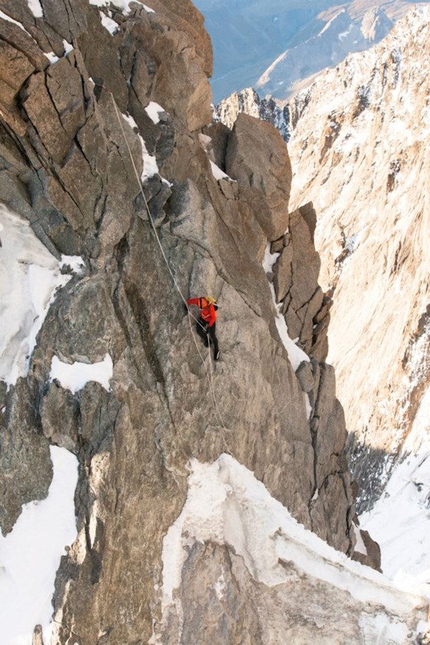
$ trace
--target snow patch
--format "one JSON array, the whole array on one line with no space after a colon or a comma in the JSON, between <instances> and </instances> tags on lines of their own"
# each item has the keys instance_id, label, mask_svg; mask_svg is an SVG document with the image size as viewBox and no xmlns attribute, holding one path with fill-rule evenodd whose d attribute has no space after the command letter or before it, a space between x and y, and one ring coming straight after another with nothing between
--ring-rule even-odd
<instances>
[{"instance_id":1,"label":"snow patch","mask_svg":"<svg viewBox=\"0 0 430 645\"><path fill-rule=\"evenodd\" d=\"M103 7L107 6L111 4L122 12L126 17L131 11L130 4L138 4L142 6L149 13L155 13L154 10L149 7L138 0L90 0L90 5L98 7Z\"/></svg>"},{"instance_id":2,"label":"snow patch","mask_svg":"<svg viewBox=\"0 0 430 645\"><path fill-rule=\"evenodd\" d=\"M338 34L338 38L340 41L344 41L346 39L353 29L354 26L352 22L349 26L349 28L345 31Z\"/></svg>"},{"instance_id":3,"label":"snow patch","mask_svg":"<svg viewBox=\"0 0 430 645\"><path fill-rule=\"evenodd\" d=\"M68 40L63 39L63 43L65 54L66 55L71 52L74 48L72 44L67 41Z\"/></svg>"},{"instance_id":4,"label":"snow patch","mask_svg":"<svg viewBox=\"0 0 430 645\"><path fill-rule=\"evenodd\" d=\"M303 361L310 362L309 356L301 349L297 346L295 341L291 339L288 333L288 328L284 317L281 312L282 303L278 304L276 298L273 282L269 284L274 305L276 310L275 322L282 342L288 354L289 359L295 372ZM280 254L278 253L270 254L270 243L266 246L265 256L263 262L263 267L267 275L270 274ZM312 409L309 401L309 397L305 397L307 411L308 415L312 414Z\"/></svg>"},{"instance_id":5,"label":"snow patch","mask_svg":"<svg viewBox=\"0 0 430 645\"><path fill-rule=\"evenodd\" d=\"M53 52L47 52L49 53L44 52L45 58L46 56L52 65L60 60L58 56Z\"/></svg>"},{"instance_id":6,"label":"snow patch","mask_svg":"<svg viewBox=\"0 0 430 645\"><path fill-rule=\"evenodd\" d=\"M85 266L84 260L79 256L72 256L62 255L61 258L60 267L63 269L69 268L74 274L79 275L81 274Z\"/></svg>"},{"instance_id":7,"label":"snow patch","mask_svg":"<svg viewBox=\"0 0 430 645\"><path fill-rule=\"evenodd\" d=\"M280 253L273 253L273 255L270 251L270 243L266 246L265 255L263 261L263 267L266 273L267 274L268 274L272 273L273 267L280 256Z\"/></svg>"},{"instance_id":8,"label":"snow patch","mask_svg":"<svg viewBox=\"0 0 430 645\"><path fill-rule=\"evenodd\" d=\"M154 124L158 124L160 121L160 114L165 112L164 108L161 107L158 103L151 101L145 109L146 113L150 117Z\"/></svg>"},{"instance_id":9,"label":"snow patch","mask_svg":"<svg viewBox=\"0 0 430 645\"><path fill-rule=\"evenodd\" d=\"M155 157L150 155L147 150L145 142L141 135L139 133L139 129L135 121L132 116L122 114L122 116L132 129L136 131L140 140L142 149L143 169L141 176L142 182L150 178L159 172L158 166Z\"/></svg>"},{"instance_id":10,"label":"snow patch","mask_svg":"<svg viewBox=\"0 0 430 645\"><path fill-rule=\"evenodd\" d=\"M99 12L102 25L107 29L111 35L115 35L115 34L118 30L118 24L111 18L107 16L102 12L101 11Z\"/></svg>"},{"instance_id":11,"label":"snow patch","mask_svg":"<svg viewBox=\"0 0 430 645\"><path fill-rule=\"evenodd\" d=\"M275 322L282 342L288 354L288 357L295 372L303 361L310 362L310 358L302 349L297 346L295 341L291 339L288 333L288 328L285 319L280 310L283 304L277 304L273 284L269 284L272 292L273 301L277 310L277 313L275 317Z\"/></svg>"},{"instance_id":12,"label":"snow patch","mask_svg":"<svg viewBox=\"0 0 430 645\"><path fill-rule=\"evenodd\" d=\"M353 523L353 528L356 539L356 544L354 550L356 552L366 556L368 555L367 549L362 538L360 528Z\"/></svg>"},{"instance_id":13,"label":"snow patch","mask_svg":"<svg viewBox=\"0 0 430 645\"><path fill-rule=\"evenodd\" d=\"M230 177L219 168L214 162L210 160L210 162L212 173L216 180L218 181L221 179L227 179L230 181L232 181Z\"/></svg>"},{"instance_id":14,"label":"snow patch","mask_svg":"<svg viewBox=\"0 0 430 645\"><path fill-rule=\"evenodd\" d=\"M110 380L113 375L113 362L110 355L107 353L102 361L90 364L76 361L71 364L62 362L57 356L54 356L51 363L50 380L57 379L64 388L68 389L74 394L83 389L87 382L91 381L100 383L107 391L110 391Z\"/></svg>"},{"instance_id":15,"label":"snow patch","mask_svg":"<svg viewBox=\"0 0 430 645\"><path fill-rule=\"evenodd\" d=\"M32 12L34 17L36 18L40 18L44 16L42 7L40 1L41 0L27 0L28 6Z\"/></svg>"},{"instance_id":16,"label":"snow patch","mask_svg":"<svg viewBox=\"0 0 430 645\"><path fill-rule=\"evenodd\" d=\"M384 638L383 643L407 643L409 639L407 638L409 630L407 625L393 618L381 613L374 616L361 616L359 623L364 643L381 643L381 634Z\"/></svg>"},{"instance_id":17,"label":"snow patch","mask_svg":"<svg viewBox=\"0 0 430 645\"><path fill-rule=\"evenodd\" d=\"M14 24L18 26L24 31L28 34L27 30L24 27L21 23L15 20L9 16L4 13L4 12L0 10L0 18L4 19L4 20Z\"/></svg>"},{"instance_id":18,"label":"snow patch","mask_svg":"<svg viewBox=\"0 0 430 645\"><path fill-rule=\"evenodd\" d=\"M5 645L27 645L32 642L33 630L36 624L42 624L45 644L49 642L51 633L52 599L56 574L65 546L73 544L77 534L74 505L74 496L78 475L76 457L62 448L51 446L51 457L53 464L53 478L47 499L26 504L11 533L5 537L0 536L0 612L1 642Z\"/></svg>"},{"instance_id":19,"label":"snow patch","mask_svg":"<svg viewBox=\"0 0 430 645\"><path fill-rule=\"evenodd\" d=\"M7 209L4 205L0 205L0 236L2 245L0 249L0 325L1 332L0 341L0 379L4 380L10 388L19 377L27 376L30 359L36 344L36 337L41 328L51 304L55 297L57 289L63 286L70 280L71 276L61 275L61 263L57 261L37 238L30 227L29 223Z\"/></svg>"}]
</instances>

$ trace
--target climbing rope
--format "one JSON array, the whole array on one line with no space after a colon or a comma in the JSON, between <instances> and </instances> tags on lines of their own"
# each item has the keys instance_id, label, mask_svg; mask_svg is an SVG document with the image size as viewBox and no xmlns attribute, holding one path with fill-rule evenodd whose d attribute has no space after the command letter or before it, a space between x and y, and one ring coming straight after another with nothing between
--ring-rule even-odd
<instances>
[{"instance_id":1,"label":"climbing rope","mask_svg":"<svg viewBox=\"0 0 430 645\"><path fill-rule=\"evenodd\" d=\"M110 95L121 131L131 162L133 169L150 223L163 258L172 279L174 286L186 307L187 311L187 317L189 324L190 333L201 361L205 369L210 391L215 415L222 429L226 431L219 409L218 402L216 397L213 379L211 353L211 344L209 340L208 344L209 366L206 363L194 335L191 322L191 317L195 320L197 324L200 324L199 320L191 313L186 300L170 266L170 264L164 250L153 220L146 197L143 190L142 182L135 164L123 125L121 116L112 93L102 85L100 87ZM230 454L230 451L223 435L223 440Z\"/></svg>"}]
</instances>

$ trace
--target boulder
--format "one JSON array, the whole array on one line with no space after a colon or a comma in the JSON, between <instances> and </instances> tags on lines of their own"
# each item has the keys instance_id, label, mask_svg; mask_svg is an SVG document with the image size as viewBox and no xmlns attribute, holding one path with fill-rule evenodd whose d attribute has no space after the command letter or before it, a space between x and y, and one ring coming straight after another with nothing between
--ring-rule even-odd
<instances>
[{"instance_id":1,"label":"boulder","mask_svg":"<svg viewBox=\"0 0 430 645\"><path fill-rule=\"evenodd\" d=\"M286 230L289 222L288 209L292 175L290 161L285 143L277 130L270 124L241 113L238 116L228 141L226 156L226 172L229 176L238 181L242 198L248 202L253 209L261 227L265 232L269 240L274 240L280 237Z\"/></svg>"}]
</instances>

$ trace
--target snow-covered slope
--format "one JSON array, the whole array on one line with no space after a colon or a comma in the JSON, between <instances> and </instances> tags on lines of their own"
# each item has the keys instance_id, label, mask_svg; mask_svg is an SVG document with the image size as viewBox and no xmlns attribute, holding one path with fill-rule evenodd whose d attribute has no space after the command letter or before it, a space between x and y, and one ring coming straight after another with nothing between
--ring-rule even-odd
<instances>
[{"instance_id":1,"label":"snow-covered slope","mask_svg":"<svg viewBox=\"0 0 430 645\"><path fill-rule=\"evenodd\" d=\"M369 48L373 44L380 41L390 30L393 24L384 11L375 7L371 9L358 19L352 19L346 7L341 7L323 26L318 34L291 48L282 53L265 71L257 81L256 88L261 94L267 94L280 99L288 99L296 90L297 85L309 84L309 80L325 68L334 66L343 60L348 53L362 51Z\"/></svg>"},{"instance_id":2,"label":"snow-covered slope","mask_svg":"<svg viewBox=\"0 0 430 645\"><path fill-rule=\"evenodd\" d=\"M427 409L424 400L430 376L429 289L430 257L428 251L430 232L429 177L430 107L428 96L428 80L430 69L429 8L422 7L409 13L381 44L366 52L349 56L344 63L318 77L309 90L298 95L293 103L296 128L289 146L295 172L293 183L293 201L297 204L312 198L318 214L316 245L322 257L322 281L324 287L334 289L334 305L331 311L329 358L336 368L339 397L344 405L350 437L352 462L361 490L361 510L368 509L384 489L394 463L393 481L389 483L373 517L365 520L389 551L385 561L391 571L400 566L417 571L416 547L421 549L422 565L427 569L429 549L420 529L413 544L413 557L403 548L400 534L411 513L420 513L412 522L426 526L428 477L426 471L428 425L415 419ZM402 516L399 511L409 505L408 515Z\"/></svg>"},{"instance_id":3,"label":"snow-covered slope","mask_svg":"<svg viewBox=\"0 0 430 645\"><path fill-rule=\"evenodd\" d=\"M362 525L381 545L381 566L386 574L393 577L405 570L425 582L430 582L430 546L429 542L430 522L429 510L430 506L430 388L428 387L422 398L412 425L412 429L405 442L382 495L370 512L363 514L361 518Z\"/></svg>"},{"instance_id":4,"label":"snow-covered slope","mask_svg":"<svg viewBox=\"0 0 430 645\"><path fill-rule=\"evenodd\" d=\"M5 381L9 386L15 383L18 377L26 375L31 355L35 345L37 333L41 328L45 317L57 289L68 282L70 275L62 274L62 267L72 264L76 269L79 264L79 258L64 257L59 262L37 238L27 221L12 212L5 205L0 205L0 238L1 242L0 263L0 327L2 331L0 337L0 379Z\"/></svg>"},{"instance_id":5,"label":"snow-covered slope","mask_svg":"<svg viewBox=\"0 0 430 645\"><path fill-rule=\"evenodd\" d=\"M386 35L393 22L405 14L412 4L401 0L354 0L340 5L328 0L264 0L238 0L227 2L223 0L196 0L195 4L205 16L205 23L213 41L214 53L214 71L212 85L215 103L246 87L255 86L260 81L262 96L269 94L284 99L292 94L292 84L339 62L350 52L365 49Z\"/></svg>"},{"instance_id":6,"label":"snow-covered slope","mask_svg":"<svg viewBox=\"0 0 430 645\"><path fill-rule=\"evenodd\" d=\"M56 574L60 564L60 558L66 554L65 549L73 543L77 535L74 504L74 497L77 480L77 458L66 450L53 446L50 448L54 474L47 498L40 502L31 502L26 505L12 532L6 537L0 536L0 635L2 645L27 645L31 643L34 627L39 624L43 629L44 642L48 644L52 628L52 599Z\"/></svg>"},{"instance_id":7,"label":"snow-covered slope","mask_svg":"<svg viewBox=\"0 0 430 645\"><path fill-rule=\"evenodd\" d=\"M178 623L182 642L224 643L222 625L215 619L222 605L234 608L239 586L242 603L246 597L259 615L263 607L268 619L261 623L261 642L267 644L316 642L320 645L332 645L336 643L379 645L416 643L426 629L427 608L430 588L406 576L396 584L381 574L350 560L298 524L281 504L272 498L261 482L229 455L223 454L212 464L191 461L187 498L181 513L165 535L163 547L163 584L159 591L162 598L163 616L151 639L152 644L164 642L170 625ZM205 568L204 584L192 593L191 569ZM308 606L308 613L302 617L300 630L294 627L294 616L302 604ZM192 617L204 612L206 619L205 625L199 625ZM191 624L196 631L194 640L188 641Z\"/></svg>"}]
</instances>

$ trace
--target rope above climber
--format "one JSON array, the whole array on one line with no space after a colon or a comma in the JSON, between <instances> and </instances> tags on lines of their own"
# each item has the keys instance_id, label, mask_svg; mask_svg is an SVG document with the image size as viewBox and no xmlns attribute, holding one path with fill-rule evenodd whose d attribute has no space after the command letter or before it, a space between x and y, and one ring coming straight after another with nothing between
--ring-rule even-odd
<instances>
[{"instance_id":1,"label":"rope above climber","mask_svg":"<svg viewBox=\"0 0 430 645\"><path fill-rule=\"evenodd\" d=\"M206 347L212 345L214 352L214 360L219 360L220 356L218 341L216 334L216 322L218 305L215 299L210 297L199 297L197 298L191 298L187 300L187 306L194 305L199 308L199 317L196 323L196 330L198 334L203 341Z\"/></svg>"}]
</instances>

